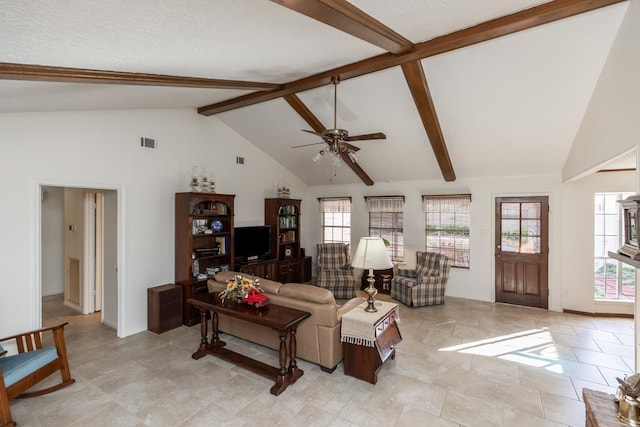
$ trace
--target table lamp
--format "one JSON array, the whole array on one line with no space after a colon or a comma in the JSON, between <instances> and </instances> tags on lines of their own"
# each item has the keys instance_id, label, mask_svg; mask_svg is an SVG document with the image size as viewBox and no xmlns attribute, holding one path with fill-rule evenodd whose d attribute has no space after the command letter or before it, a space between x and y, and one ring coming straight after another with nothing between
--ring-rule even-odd
<instances>
[{"instance_id":1,"label":"table lamp","mask_svg":"<svg viewBox=\"0 0 640 427\"><path fill-rule=\"evenodd\" d=\"M352 267L365 270L369 269L368 282L368 286L364 291L368 296L368 305L364 310L368 312L376 312L377 310L374 305L374 297L378 292L374 285L375 280L373 270L387 269L394 267L381 237L362 237L359 243L352 261Z\"/></svg>"}]
</instances>

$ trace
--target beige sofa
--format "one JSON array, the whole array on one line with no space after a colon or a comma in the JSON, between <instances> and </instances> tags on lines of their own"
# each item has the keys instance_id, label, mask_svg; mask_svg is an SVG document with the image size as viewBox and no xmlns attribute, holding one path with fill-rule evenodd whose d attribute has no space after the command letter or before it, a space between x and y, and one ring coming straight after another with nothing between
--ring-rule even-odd
<instances>
[{"instance_id":1,"label":"beige sofa","mask_svg":"<svg viewBox=\"0 0 640 427\"><path fill-rule=\"evenodd\" d=\"M310 317L302 321L297 330L297 357L319 365L323 371L332 372L343 357L343 352L340 333L342 315L366 300L356 297L338 307L332 293L326 289L307 284L291 283L284 284L266 279L259 278L260 287L269 298L271 303L301 310L311 313ZM270 328L223 316L219 316L219 329L224 332L255 343L269 347L275 350L279 349L279 342L278 335ZM209 292L219 292L225 289L226 281L241 273L233 272L219 272L214 279L208 279ZM242 277L257 278L243 273Z\"/></svg>"}]
</instances>

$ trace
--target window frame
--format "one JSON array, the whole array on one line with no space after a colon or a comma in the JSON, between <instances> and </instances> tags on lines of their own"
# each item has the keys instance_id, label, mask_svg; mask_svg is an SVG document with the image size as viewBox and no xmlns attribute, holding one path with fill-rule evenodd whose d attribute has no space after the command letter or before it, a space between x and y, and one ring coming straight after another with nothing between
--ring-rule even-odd
<instances>
[{"instance_id":1,"label":"window frame","mask_svg":"<svg viewBox=\"0 0 640 427\"><path fill-rule=\"evenodd\" d=\"M405 259L404 252L404 196L370 196L364 198L367 204L368 214L368 229L369 237L382 237L385 241L390 258L395 263L404 263ZM376 219L380 225L386 220L392 226L386 227L372 227L372 219Z\"/></svg>"},{"instance_id":2,"label":"window frame","mask_svg":"<svg viewBox=\"0 0 640 427\"><path fill-rule=\"evenodd\" d=\"M321 235L322 243L344 243L350 246L351 242L351 211L352 201L350 197L329 197L327 198L319 198L321 218ZM325 205L333 203L331 202L335 202L335 208L339 210L338 204L343 204L348 201L349 211L344 211L338 210L333 213L341 215L341 221L342 225L328 225L325 223L327 211ZM333 239L327 240L326 232L327 228L331 228L333 230L338 229L342 230L341 232L342 240L337 240ZM348 235L348 240L345 240L345 235ZM332 236L335 237L335 233L331 232ZM348 223L348 226L343 224Z\"/></svg>"},{"instance_id":3,"label":"window frame","mask_svg":"<svg viewBox=\"0 0 640 427\"><path fill-rule=\"evenodd\" d=\"M611 301L634 302L635 298L625 298L623 292L624 279L623 276L625 267L633 272L634 277L631 281L634 287L634 296L637 291L635 288L637 270L619 261L609 257L606 243L607 237L616 237L616 248L608 248L616 250L624 242L625 236L624 226L622 221L624 213L621 205L616 201L616 213L607 213L605 205L599 213L597 206L597 197L602 196L606 204L606 197L613 195L617 196L616 200L622 200L626 197L633 194L633 192L594 192L594 209L593 213L594 217L594 249L593 253L594 267L593 277L594 281L594 301ZM616 265L616 297L607 297L607 287L606 283L608 276L608 265ZM608 231L606 217L615 215L616 220L612 222L616 224L616 235L612 234L607 234ZM599 280L604 280L604 295L601 296L597 295ZM597 226L598 217L602 217L602 234L597 234ZM598 246L595 244L598 239L602 239L602 255L597 255ZM598 268L598 263L600 263L605 276L595 274Z\"/></svg>"},{"instance_id":4,"label":"window frame","mask_svg":"<svg viewBox=\"0 0 640 427\"><path fill-rule=\"evenodd\" d=\"M471 264L470 250L471 236L471 210L472 194L439 194L437 195L423 195L424 233L424 245L425 251L439 253L448 256L451 262L451 267L469 269ZM443 233L454 240L452 245L448 245L446 250L442 244L435 246L429 244L429 237L437 237L441 243ZM437 223L440 226L436 228L430 227L429 223L431 214L439 217ZM443 225L442 215L453 215L453 225L449 224ZM440 202L438 210L430 210L434 201ZM442 202L447 202L448 206L443 205ZM459 227L464 227L465 229L456 230ZM466 245L458 243L466 241ZM467 205L462 207L461 203ZM446 207L450 208L445 212ZM461 219L466 216L466 220ZM450 255L453 250L453 256ZM450 227L454 227L453 231Z\"/></svg>"}]
</instances>

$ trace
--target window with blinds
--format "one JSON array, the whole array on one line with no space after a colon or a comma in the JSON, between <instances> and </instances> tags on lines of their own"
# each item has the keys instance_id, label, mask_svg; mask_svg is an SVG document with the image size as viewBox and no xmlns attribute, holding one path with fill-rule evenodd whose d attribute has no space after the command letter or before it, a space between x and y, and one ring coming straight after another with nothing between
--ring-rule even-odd
<instances>
[{"instance_id":1,"label":"window with blinds","mask_svg":"<svg viewBox=\"0 0 640 427\"><path fill-rule=\"evenodd\" d=\"M351 240L351 198L321 198L320 201L322 220L322 243L341 243L350 244Z\"/></svg>"},{"instance_id":2,"label":"window with blinds","mask_svg":"<svg viewBox=\"0 0 640 427\"><path fill-rule=\"evenodd\" d=\"M423 195L423 208L425 215L425 250L429 252L435 252L445 255L450 258L452 267L470 268L470 217L471 195L466 193L461 195Z\"/></svg>"},{"instance_id":3,"label":"window with blinds","mask_svg":"<svg viewBox=\"0 0 640 427\"><path fill-rule=\"evenodd\" d=\"M369 197L365 198L369 215L369 236L374 237L382 237L393 262L404 262L403 223L404 197L400 196L386 196L384 197Z\"/></svg>"}]
</instances>

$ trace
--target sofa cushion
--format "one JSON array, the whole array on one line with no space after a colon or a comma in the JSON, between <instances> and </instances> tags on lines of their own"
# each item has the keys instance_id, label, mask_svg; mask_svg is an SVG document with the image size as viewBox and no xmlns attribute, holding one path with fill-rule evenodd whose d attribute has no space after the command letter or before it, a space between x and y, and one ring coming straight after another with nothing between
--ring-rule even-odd
<instances>
[{"instance_id":1,"label":"sofa cushion","mask_svg":"<svg viewBox=\"0 0 640 427\"><path fill-rule=\"evenodd\" d=\"M311 285L295 283L286 283L280 287L279 295L296 299L313 302L321 304L335 304L335 299L333 295L329 290Z\"/></svg>"},{"instance_id":2,"label":"sofa cushion","mask_svg":"<svg viewBox=\"0 0 640 427\"><path fill-rule=\"evenodd\" d=\"M5 387L8 387L35 371L43 367L58 358L56 347L47 347L41 349L20 353L8 357L0 358L0 363L4 380Z\"/></svg>"}]
</instances>

